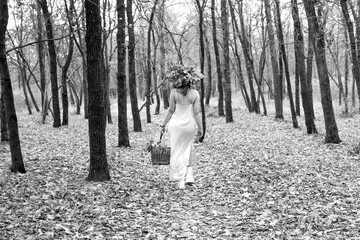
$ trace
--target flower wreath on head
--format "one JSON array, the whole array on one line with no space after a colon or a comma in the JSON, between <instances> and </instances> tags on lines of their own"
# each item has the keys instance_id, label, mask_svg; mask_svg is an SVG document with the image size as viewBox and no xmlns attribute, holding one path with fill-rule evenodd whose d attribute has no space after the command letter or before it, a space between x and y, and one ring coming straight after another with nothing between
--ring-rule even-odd
<instances>
[{"instance_id":1,"label":"flower wreath on head","mask_svg":"<svg viewBox=\"0 0 360 240\"><path fill-rule=\"evenodd\" d=\"M172 65L167 72L166 77L173 85L174 88L184 87L185 86L189 86L197 84L200 80L204 78L204 75L199 72L201 71L199 71L193 67L188 67L181 65Z\"/></svg>"}]
</instances>

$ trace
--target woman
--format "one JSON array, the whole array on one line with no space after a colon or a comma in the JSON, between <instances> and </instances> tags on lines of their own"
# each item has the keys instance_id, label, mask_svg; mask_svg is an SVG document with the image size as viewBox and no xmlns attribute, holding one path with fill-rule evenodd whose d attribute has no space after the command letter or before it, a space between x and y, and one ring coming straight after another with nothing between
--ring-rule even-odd
<instances>
[{"instance_id":1,"label":"woman","mask_svg":"<svg viewBox=\"0 0 360 240\"><path fill-rule=\"evenodd\" d=\"M192 169L193 161L193 146L195 134L197 129L197 135L202 135L200 115L199 117L200 107L200 97L198 91L191 88L191 83L188 81L183 81L170 91L170 102L168 111L161 127L163 132L165 129L165 125L169 122L168 130L171 149L171 153L169 173L170 180L178 181L179 187L181 189L185 188L185 183L188 185L192 185L194 181Z\"/></svg>"}]
</instances>

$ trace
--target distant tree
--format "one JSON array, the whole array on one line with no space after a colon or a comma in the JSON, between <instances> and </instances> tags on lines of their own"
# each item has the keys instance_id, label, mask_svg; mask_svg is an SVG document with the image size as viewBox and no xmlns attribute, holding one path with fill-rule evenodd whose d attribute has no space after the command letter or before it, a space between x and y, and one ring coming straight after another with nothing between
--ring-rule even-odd
<instances>
[{"instance_id":1,"label":"distant tree","mask_svg":"<svg viewBox=\"0 0 360 240\"><path fill-rule=\"evenodd\" d=\"M293 22L294 22L294 37L295 43L294 41L296 64L295 68L298 74L301 85L301 96L304 114L305 118L305 122L308 134L313 134L318 133L314 122L314 118L312 114L312 97L310 97L310 93L311 94L306 76L305 54L304 45L304 38L302 33L300 20L297 0L292 0L291 2Z\"/></svg>"},{"instance_id":2,"label":"distant tree","mask_svg":"<svg viewBox=\"0 0 360 240\"><path fill-rule=\"evenodd\" d=\"M166 59L166 47L165 49L166 36L164 20L165 10L165 1L167 0L162 0L159 9L158 17L160 29L159 37L160 43L160 55L159 59L160 65L160 78L162 81L165 77ZM164 109L167 109L169 106L169 85L168 81L164 81L161 87L163 102Z\"/></svg>"},{"instance_id":3,"label":"distant tree","mask_svg":"<svg viewBox=\"0 0 360 240\"><path fill-rule=\"evenodd\" d=\"M50 68L51 86L52 94L53 112L54 118L53 127L60 127L61 125L61 121L59 101L58 87L57 72L57 61L55 45L53 31L53 25L50 12L49 13L48 7L47 0L39 0L41 1L41 5L46 25L47 36L48 40L48 47L50 62Z\"/></svg>"},{"instance_id":4,"label":"distant tree","mask_svg":"<svg viewBox=\"0 0 360 240\"><path fill-rule=\"evenodd\" d=\"M338 134L338 130L335 118L332 102L331 92L327 66L326 59L326 54L324 32L323 26L320 25L319 20L322 16L322 8L317 9L318 15L316 14L315 9L314 2L311 0L304 0L304 5L307 17L309 19L311 30L315 35L315 42L313 42L317 67L320 86L321 100L323 111L325 123L326 132L325 141L327 143L340 143L341 141Z\"/></svg>"},{"instance_id":5,"label":"distant tree","mask_svg":"<svg viewBox=\"0 0 360 240\"><path fill-rule=\"evenodd\" d=\"M62 66L61 81L61 86L62 86L61 90L62 102L63 114L62 125L68 125L69 117L69 112L68 108L69 104L68 99L68 91L67 82L68 78L67 73L70 66L73 54L74 49L73 30L73 20L74 4L74 0L70 0L70 4L68 9L67 0L64 0L65 8L65 10L67 17L69 25L69 31L70 33L69 38L69 42L68 51L64 65Z\"/></svg>"},{"instance_id":6,"label":"distant tree","mask_svg":"<svg viewBox=\"0 0 360 240\"><path fill-rule=\"evenodd\" d=\"M38 40L37 46L39 62L40 80L41 99L42 113L42 120L43 124L45 123L45 119L47 115L48 110L47 108L48 104L47 101L46 84L46 71L45 64L46 50L46 46L44 42L42 41L44 37L43 36L44 27L43 24L43 17L41 13L41 5L39 1L37 1L36 9L37 19L36 17L37 42Z\"/></svg>"},{"instance_id":7,"label":"distant tree","mask_svg":"<svg viewBox=\"0 0 360 240\"><path fill-rule=\"evenodd\" d=\"M341 0L340 3L343 14L346 24L348 31L348 35L350 42L350 50L352 61L352 71L354 82L356 82L358 96L360 100L360 56L358 56L356 39L354 31L354 27L350 17L347 4L347 0ZM359 105L359 110L360 108L360 103ZM359 52L360 54L360 50L358 50ZM359 46L360 48L360 43Z\"/></svg>"},{"instance_id":8,"label":"distant tree","mask_svg":"<svg viewBox=\"0 0 360 240\"><path fill-rule=\"evenodd\" d=\"M105 135L106 125L106 120L105 116L106 112L105 105L105 99L104 97L105 93L103 79L104 76L102 64L103 58L102 51L100 47L102 43L102 32L99 0L85 0L86 22L86 34L85 38L86 42L87 60L88 66L87 70L89 98L89 120L90 160L90 167L87 179L89 181L103 181L110 180L110 176L109 171L106 153L106 139Z\"/></svg>"},{"instance_id":9,"label":"distant tree","mask_svg":"<svg viewBox=\"0 0 360 240\"><path fill-rule=\"evenodd\" d=\"M10 168L11 172L15 172L26 173L23 161L19 136L18 127L17 117L14 102L11 80L6 57L5 36L7 29L8 19L9 17L7 0L0 2L0 67L1 89L5 107L6 122L8 127L10 148L12 163Z\"/></svg>"},{"instance_id":10,"label":"distant tree","mask_svg":"<svg viewBox=\"0 0 360 240\"><path fill-rule=\"evenodd\" d=\"M216 9L215 0L211 0L211 9L212 29L213 29L212 34L213 38L214 52L216 64L217 76L217 87L219 96L218 97L218 112L219 116L225 116L224 107L224 102L222 76L221 63L219 50L217 36L217 30L216 17L215 12L216 14Z\"/></svg>"},{"instance_id":11,"label":"distant tree","mask_svg":"<svg viewBox=\"0 0 360 240\"><path fill-rule=\"evenodd\" d=\"M206 86L206 90L205 105L209 107L211 95L212 89L212 60L211 56L210 45L209 40L207 35L207 31L205 30L204 32L204 36L206 52L207 73L206 80L207 78Z\"/></svg>"},{"instance_id":12,"label":"distant tree","mask_svg":"<svg viewBox=\"0 0 360 240\"><path fill-rule=\"evenodd\" d=\"M152 75L151 56L151 37L153 21L158 0L155 0L151 12L149 20L149 24L147 32L147 68L146 87L145 91L146 101L146 109L147 123L151 123L150 105L151 103L151 83Z\"/></svg>"},{"instance_id":13,"label":"distant tree","mask_svg":"<svg viewBox=\"0 0 360 240\"><path fill-rule=\"evenodd\" d=\"M117 41L118 49L118 73L117 77L118 91L118 146L130 147L128 130L127 115L127 98L126 75L126 57L125 34L126 25L125 16L125 7L124 0L117 0L118 25Z\"/></svg>"},{"instance_id":14,"label":"distant tree","mask_svg":"<svg viewBox=\"0 0 360 240\"><path fill-rule=\"evenodd\" d=\"M295 128L299 128L298 123L297 121L295 109L293 97L291 85L289 70L288 62L285 47L285 45L283 33L282 24L280 12L280 5L279 0L275 0L275 9L278 26L277 28L278 38L280 46L280 50L282 58L283 59L279 59L279 61L283 61L284 67L286 82L288 94L290 105L292 119L293 127Z\"/></svg>"},{"instance_id":15,"label":"distant tree","mask_svg":"<svg viewBox=\"0 0 360 240\"><path fill-rule=\"evenodd\" d=\"M250 92L250 106L249 111L252 112L256 112L256 113L260 112L258 103L257 103L255 90L254 87L254 78L256 83L256 77L254 74L254 62L252 57L251 48L250 36L247 35L247 30L245 26L243 8L243 1L241 0L237 0L238 6L238 11L240 26L240 31L241 35L242 36L238 35L241 42L243 52L245 60L247 74Z\"/></svg>"},{"instance_id":16,"label":"distant tree","mask_svg":"<svg viewBox=\"0 0 360 240\"><path fill-rule=\"evenodd\" d=\"M141 132L142 130L140 115L138 109L137 85L136 78L135 52L135 43L134 24L132 6L132 0L127 0L127 5L126 9L127 13L127 23L129 39L128 44L128 49L129 81L129 90L133 122L134 132Z\"/></svg>"},{"instance_id":17,"label":"distant tree","mask_svg":"<svg viewBox=\"0 0 360 240\"><path fill-rule=\"evenodd\" d=\"M283 119L283 114L282 93L282 83L280 77L278 58L278 56L276 52L275 40L275 36L273 27L273 23L271 14L271 10L270 1L268 0L264 0L265 6L265 11L267 24L267 28L269 37L269 44L271 60L273 81L274 83L274 91L275 105L275 109L276 113L275 118L282 119Z\"/></svg>"},{"instance_id":18,"label":"distant tree","mask_svg":"<svg viewBox=\"0 0 360 240\"><path fill-rule=\"evenodd\" d=\"M196 5L198 10L199 16L199 32L200 58L200 70L203 75L204 71L205 55L204 36L204 29L203 31L204 23L204 11L206 4L206 0L203 0L201 4L200 0L196 0ZM200 104L202 115L202 131L203 129L202 135L199 139L199 142L203 142L204 138L205 138L206 128L206 121L205 110L204 101L205 91L204 84L204 80L203 77L200 81Z\"/></svg>"},{"instance_id":19,"label":"distant tree","mask_svg":"<svg viewBox=\"0 0 360 240\"><path fill-rule=\"evenodd\" d=\"M225 98L225 114L226 122L233 122L232 108L231 101L231 89L230 68L230 61L229 40L229 35L228 13L227 0L221 0L221 18L223 38L223 45L224 65L223 69L224 74Z\"/></svg>"}]
</instances>

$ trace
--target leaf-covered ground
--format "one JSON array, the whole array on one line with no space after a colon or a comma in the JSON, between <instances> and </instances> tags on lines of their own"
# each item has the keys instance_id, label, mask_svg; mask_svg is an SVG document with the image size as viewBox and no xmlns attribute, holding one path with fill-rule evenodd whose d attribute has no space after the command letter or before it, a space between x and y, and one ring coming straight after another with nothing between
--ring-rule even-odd
<instances>
[{"instance_id":1,"label":"leaf-covered ground","mask_svg":"<svg viewBox=\"0 0 360 240\"><path fill-rule=\"evenodd\" d=\"M208 109L207 128L205 142L195 146L195 171L196 185L179 191L175 182L168 182L168 166L153 166L144 148L150 140L158 138L160 124L164 116L164 110L159 116L152 116L152 124L143 123L143 133L130 132L132 148L117 148L117 118L115 113L113 117L115 123L107 126L107 149L112 181L100 183L86 182L89 162L87 123L81 116L71 114L69 126L54 129L50 120L43 126L38 115L19 114L19 123L26 174L13 174L9 172L9 146L4 143L0 143L0 239L200 239L360 239L360 217L360 164L359 155L349 154L359 142L360 117L344 118L336 116L342 144L324 144L324 127L320 109L318 109L316 124L320 134L306 135L302 116L298 119L301 129L293 129L288 114L285 121L275 121L271 105L269 116L251 114L235 100L234 105L234 123L225 124L225 119L217 117L215 108Z\"/></svg>"}]
</instances>

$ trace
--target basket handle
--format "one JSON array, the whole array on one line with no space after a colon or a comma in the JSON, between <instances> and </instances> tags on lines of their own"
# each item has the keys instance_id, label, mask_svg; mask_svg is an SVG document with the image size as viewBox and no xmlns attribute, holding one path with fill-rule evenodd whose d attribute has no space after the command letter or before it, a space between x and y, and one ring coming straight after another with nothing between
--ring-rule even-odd
<instances>
[{"instance_id":1,"label":"basket handle","mask_svg":"<svg viewBox=\"0 0 360 240\"><path fill-rule=\"evenodd\" d=\"M165 132L161 131L160 136L158 143L160 144L162 140L163 134Z\"/></svg>"}]
</instances>

